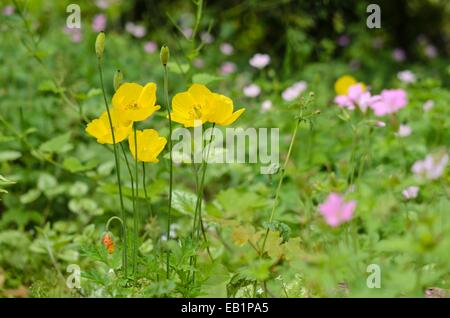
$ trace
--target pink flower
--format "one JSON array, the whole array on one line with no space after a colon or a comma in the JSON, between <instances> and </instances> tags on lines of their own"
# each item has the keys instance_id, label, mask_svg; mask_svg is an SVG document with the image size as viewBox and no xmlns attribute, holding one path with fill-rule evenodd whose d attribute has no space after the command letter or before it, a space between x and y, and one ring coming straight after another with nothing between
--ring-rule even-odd
<instances>
[{"instance_id":1,"label":"pink flower","mask_svg":"<svg viewBox=\"0 0 450 318\"><path fill-rule=\"evenodd\" d=\"M273 105L271 100L264 100L261 106L261 112L264 113L268 111L272 108Z\"/></svg>"},{"instance_id":2,"label":"pink flower","mask_svg":"<svg viewBox=\"0 0 450 318\"><path fill-rule=\"evenodd\" d=\"M5 16L11 16L15 11L15 7L11 5L6 5L3 9L2 14Z\"/></svg>"},{"instance_id":3,"label":"pink flower","mask_svg":"<svg viewBox=\"0 0 450 318\"><path fill-rule=\"evenodd\" d=\"M263 54L257 53L249 60L250 65L256 68L261 69L267 66L270 62L270 56L267 54Z\"/></svg>"},{"instance_id":4,"label":"pink flower","mask_svg":"<svg viewBox=\"0 0 450 318\"><path fill-rule=\"evenodd\" d=\"M373 109L376 116L382 116L387 114L394 113L401 109L405 107L407 103L407 95L405 91L401 89L392 89L388 90L383 90L380 95L376 97L370 107Z\"/></svg>"},{"instance_id":5,"label":"pink flower","mask_svg":"<svg viewBox=\"0 0 450 318\"><path fill-rule=\"evenodd\" d=\"M356 207L356 202L354 201L345 202L342 196L336 193L330 193L327 198L325 202L319 206L320 213L323 215L327 224L333 227L336 227L345 222L351 220L354 210Z\"/></svg>"},{"instance_id":6,"label":"pink flower","mask_svg":"<svg viewBox=\"0 0 450 318\"><path fill-rule=\"evenodd\" d=\"M398 73L397 76L399 80L405 83L412 83L416 82L416 75L412 72L409 70L405 70Z\"/></svg>"},{"instance_id":7,"label":"pink flower","mask_svg":"<svg viewBox=\"0 0 450 318\"><path fill-rule=\"evenodd\" d=\"M386 127L386 123L382 121L377 121L375 124L376 126L381 128Z\"/></svg>"},{"instance_id":8,"label":"pink flower","mask_svg":"<svg viewBox=\"0 0 450 318\"><path fill-rule=\"evenodd\" d=\"M208 44L212 43L214 41L214 37L208 32L202 32L200 36L201 39L203 43Z\"/></svg>"},{"instance_id":9,"label":"pink flower","mask_svg":"<svg viewBox=\"0 0 450 318\"><path fill-rule=\"evenodd\" d=\"M190 28L187 27L183 29L182 32L185 37L189 39L189 37L190 39L193 33L193 30Z\"/></svg>"},{"instance_id":10,"label":"pink flower","mask_svg":"<svg viewBox=\"0 0 450 318\"><path fill-rule=\"evenodd\" d=\"M92 23L92 27L95 32L100 32L105 30L107 22L107 17L103 14L99 14L95 15Z\"/></svg>"},{"instance_id":11,"label":"pink flower","mask_svg":"<svg viewBox=\"0 0 450 318\"><path fill-rule=\"evenodd\" d=\"M192 63L193 63L194 67L198 68L199 69L204 68L205 64L204 60L201 58L197 58L195 59L194 59Z\"/></svg>"},{"instance_id":12,"label":"pink flower","mask_svg":"<svg viewBox=\"0 0 450 318\"><path fill-rule=\"evenodd\" d=\"M225 62L221 65L220 69L220 73L224 75L226 75L231 74L235 72L237 67L236 68L236 64L232 62Z\"/></svg>"},{"instance_id":13,"label":"pink flower","mask_svg":"<svg viewBox=\"0 0 450 318\"><path fill-rule=\"evenodd\" d=\"M423 104L423 108L424 112L428 112L432 108L434 107L434 101L432 100L428 100Z\"/></svg>"},{"instance_id":14,"label":"pink flower","mask_svg":"<svg viewBox=\"0 0 450 318\"><path fill-rule=\"evenodd\" d=\"M406 54L404 50L400 48L395 48L392 55L394 60L398 62L403 62L406 58Z\"/></svg>"},{"instance_id":15,"label":"pink flower","mask_svg":"<svg viewBox=\"0 0 450 318\"><path fill-rule=\"evenodd\" d=\"M256 97L261 94L261 89L258 85L254 84L250 84L250 85L244 87L243 90L245 96L250 97Z\"/></svg>"},{"instance_id":16,"label":"pink flower","mask_svg":"<svg viewBox=\"0 0 450 318\"><path fill-rule=\"evenodd\" d=\"M228 56L233 54L234 52L234 47L229 43L222 43L220 46L220 50L222 53L223 54Z\"/></svg>"},{"instance_id":17,"label":"pink flower","mask_svg":"<svg viewBox=\"0 0 450 318\"><path fill-rule=\"evenodd\" d=\"M148 41L144 43L144 51L147 53L151 54L156 52L157 48L157 44L153 41Z\"/></svg>"},{"instance_id":18,"label":"pink flower","mask_svg":"<svg viewBox=\"0 0 450 318\"><path fill-rule=\"evenodd\" d=\"M82 39L82 34L80 29L78 28L70 28L66 27L65 26L64 31L70 38L73 43L80 43Z\"/></svg>"},{"instance_id":19,"label":"pink flower","mask_svg":"<svg viewBox=\"0 0 450 318\"><path fill-rule=\"evenodd\" d=\"M407 125L402 125L404 124L400 125L398 132L395 134L399 137L406 137L411 135L412 131L411 127Z\"/></svg>"},{"instance_id":20,"label":"pink flower","mask_svg":"<svg viewBox=\"0 0 450 318\"><path fill-rule=\"evenodd\" d=\"M335 102L339 107L344 108L348 108L349 110L353 110L358 106L363 113L375 102L377 98L371 95L370 92L366 91L363 85L357 82L357 84L350 86L348 90L347 95L339 95L335 97Z\"/></svg>"},{"instance_id":21,"label":"pink flower","mask_svg":"<svg viewBox=\"0 0 450 318\"><path fill-rule=\"evenodd\" d=\"M103 9L107 9L111 4L109 0L96 0L95 3L98 8Z\"/></svg>"},{"instance_id":22,"label":"pink flower","mask_svg":"<svg viewBox=\"0 0 450 318\"><path fill-rule=\"evenodd\" d=\"M337 42L339 46L344 47L348 46L350 43L350 37L348 35L344 34L345 35L341 35L338 39Z\"/></svg>"},{"instance_id":23,"label":"pink flower","mask_svg":"<svg viewBox=\"0 0 450 318\"><path fill-rule=\"evenodd\" d=\"M141 38L145 36L146 34L146 30L144 26L135 24L136 23L131 22L127 22L125 26L126 31L132 35L137 38Z\"/></svg>"},{"instance_id":24,"label":"pink flower","mask_svg":"<svg viewBox=\"0 0 450 318\"><path fill-rule=\"evenodd\" d=\"M434 46L430 44L425 47L425 54L428 58L432 59L436 57L438 55L437 48Z\"/></svg>"},{"instance_id":25,"label":"pink flower","mask_svg":"<svg viewBox=\"0 0 450 318\"><path fill-rule=\"evenodd\" d=\"M411 186L402 191L403 197L408 200L411 199L413 199L417 197L419 190L420 189L416 186Z\"/></svg>"},{"instance_id":26,"label":"pink flower","mask_svg":"<svg viewBox=\"0 0 450 318\"><path fill-rule=\"evenodd\" d=\"M448 153L444 153L439 155L434 155L434 156L430 154L426 156L424 160L419 160L415 162L411 169L414 174L428 178L430 180L434 180L439 178L443 173L448 162L449 158Z\"/></svg>"},{"instance_id":27,"label":"pink flower","mask_svg":"<svg viewBox=\"0 0 450 318\"><path fill-rule=\"evenodd\" d=\"M295 99L303 92L307 89L307 83L304 81L300 81L295 83L291 86L286 89L282 92L282 98L286 101L291 101Z\"/></svg>"}]
</instances>

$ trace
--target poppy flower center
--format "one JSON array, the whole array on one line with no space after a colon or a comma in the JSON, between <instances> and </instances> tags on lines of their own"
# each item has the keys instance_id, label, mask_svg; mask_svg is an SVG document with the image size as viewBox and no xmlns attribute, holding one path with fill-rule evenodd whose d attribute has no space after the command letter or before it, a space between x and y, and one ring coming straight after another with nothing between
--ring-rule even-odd
<instances>
[{"instance_id":1,"label":"poppy flower center","mask_svg":"<svg viewBox=\"0 0 450 318\"><path fill-rule=\"evenodd\" d=\"M194 105L192 110L188 113L195 119L200 119L202 116L202 109L201 105Z\"/></svg>"},{"instance_id":2,"label":"poppy flower center","mask_svg":"<svg viewBox=\"0 0 450 318\"><path fill-rule=\"evenodd\" d=\"M137 109L139 106L137 102L134 102L129 104L125 107L130 110L135 109Z\"/></svg>"}]
</instances>

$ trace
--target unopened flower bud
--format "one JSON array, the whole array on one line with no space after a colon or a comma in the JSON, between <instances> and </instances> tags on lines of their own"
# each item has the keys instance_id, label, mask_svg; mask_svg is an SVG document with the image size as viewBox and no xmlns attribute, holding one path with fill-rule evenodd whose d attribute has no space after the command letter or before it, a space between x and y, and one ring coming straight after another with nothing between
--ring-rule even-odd
<instances>
[{"instance_id":1,"label":"unopened flower bud","mask_svg":"<svg viewBox=\"0 0 450 318\"><path fill-rule=\"evenodd\" d=\"M108 231L107 233L104 234L102 240L102 244L104 245L108 252L110 254L114 253L115 249L115 245L111 235Z\"/></svg>"},{"instance_id":2,"label":"unopened flower bud","mask_svg":"<svg viewBox=\"0 0 450 318\"><path fill-rule=\"evenodd\" d=\"M95 43L95 48L96 54L99 59L101 59L103 56L105 45L105 34L102 30L97 36Z\"/></svg>"},{"instance_id":3,"label":"unopened flower bud","mask_svg":"<svg viewBox=\"0 0 450 318\"><path fill-rule=\"evenodd\" d=\"M123 72L122 74L121 70L116 70L113 81L114 89L117 91L121 84L122 84L123 78Z\"/></svg>"},{"instance_id":4,"label":"unopened flower bud","mask_svg":"<svg viewBox=\"0 0 450 318\"><path fill-rule=\"evenodd\" d=\"M163 66L166 66L169 60L170 55L169 48L165 45L164 44L161 48L160 55L160 59Z\"/></svg>"}]
</instances>

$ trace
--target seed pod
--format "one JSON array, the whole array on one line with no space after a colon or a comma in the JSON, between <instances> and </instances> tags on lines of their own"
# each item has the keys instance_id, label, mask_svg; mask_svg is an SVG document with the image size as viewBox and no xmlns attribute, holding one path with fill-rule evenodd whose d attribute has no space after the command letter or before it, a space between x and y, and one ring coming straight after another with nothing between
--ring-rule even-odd
<instances>
[{"instance_id":1,"label":"seed pod","mask_svg":"<svg viewBox=\"0 0 450 318\"><path fill-rule=\"evenodd\" d=\"M120 70L116 70L115 74L114 75L113 86L114 84L114 90L115 88L116 92L122 83L123 79L123 74Z\"/></svg>"},{"instance_id":2,"label":"seed pod","mask_svg":"<svg viewBox=\"0 0 450 318\"><path fill-rule=\"evenodd\" d=\"M161 48L160 55L160 59L163 66L166 66L169 60L170 54L169 48L165 45L164 44Z\"/></svg>"},{"instance_id":3,"label":"seed pod","mask_svg":"<svg viewBox=\"0 0 450 318\"><path fill-rule=\"evenodd\" d=\"M108 252L110 254L114 253L115 249L115 245L111 235L108 231L107 233L104 234L102 240L102 244L104 245Z\"/></svg>"},{"instance_id":4,"label":"seed pod","mask_svg":"<svg viewBox=\"0 0 450 318\"><path fill-rule=\"evenodd\" d=\"M105 45L105 34L102 30L97 36L95 43L95 48L96 54L99 59L101 59L103 56Z\"/></svg>"}]
</instances>

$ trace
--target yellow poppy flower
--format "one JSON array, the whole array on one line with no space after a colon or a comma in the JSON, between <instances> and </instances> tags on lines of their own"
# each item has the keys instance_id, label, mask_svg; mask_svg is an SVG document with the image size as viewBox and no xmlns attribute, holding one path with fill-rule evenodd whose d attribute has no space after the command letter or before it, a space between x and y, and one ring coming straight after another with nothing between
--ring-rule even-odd
<instances>
[{"instance_id":1,"label":"yellow poppy flower","mask_svg":"<svg viewBox=\"0 0 450 318\"><path fill-rule=\"evenodd\" d=\"M194 84L185 92L176 94L172 100L172 107L171 120L182 124L186 127L195 127L207 122L212 110L211 103L212 93L206 86L199 84Z\"/></svg>"},{"instance_id":2,"label":"yellow poppy flower","mask_svg":"<svg viewBox=\"0 0 450 318\"><path fill-rule=\"evenodd\" d=\"M147 129L143 130L136 130L137 144L137 157L138 161L156 163L160 161L157 158L158 156L164 148L167 142L166 138L159 135L157 131L153 129ZM134 133L131 133L128 140L129 146L130 151L134 159L136 153L135 149L136 147L135 142Z\"/></svg>"},{"instance_id":3,"label":"yellow poppy flower","mask_svg":"<svg viewBox=\"0 0 450 318\"><path fill-rule=\"evenodd\" d=\"M87 126L85 130L88 134L96 138L98 143L103 144L113 144L113 140L111 131L110 124L107 112L106 111L97 119L92 120ZM115 140L116 143L120 142L127 138L131 131L132 127L132 122L128 120L121 118L119 113L114 109L110 109L111 121L112 122Z\"/></svg>"},{"instance_id":4,"label":"yellow poppy flower","mask_svg":"<svg viewBox=\"0 0 450 318\"><path fill-rule=\"evenodd\" d=\"M215 123L219 125L226 126L231 124L240 117L240 116L245 110L244 108L237 110L239 111L233 112L234 107L232 100L226 96L219 94L213 93L211 100L212 108L213 110L210 115L208 121Z\"/></svg>"},{"instance_id":5,"label":"yellow poppy flower","mask_svg":"<svg viewBox=\"0 0 450 318\"><path fill-rule=\"evenodd\" d=\"M119 111L123 116L125 118L132 121L141 121L146 119L161 107L158 105L155 106L156 100L156 83L149 83L144 86L134 83L123 83L115 93L112 100L113 107Z\"/></svg>"},{"instance_id":6,"label":"yellow poppy flower","mask_svg":"<svg viewBox=\"0 0 450 318\"><path fill-rule=\"evenodd\" d=\"M351 76L347 75L343 75L345 76L341 76L335 83L335 86L334 86L336 94L339 95L346 95L348 92L349 87L357 83L356 79Z\"/></svg>"},{"instance_id":7,"label":"yellow poppy flower","mask_svg":"<svg viewBox=\"0 0 450 318\"><path fill-rule=\"evenodd\" d=\"M226 126L232 123L243 113L245 109L239 110L233 113L233 103L231 99L223 95L212 93L205 85L199 84L194 84L185 92L179 93L175 95L172 101L172 107L171 120L182 124L186 127L193 127L201 125L207 122L211 122Z\"/></svg>"}]
</instances>

